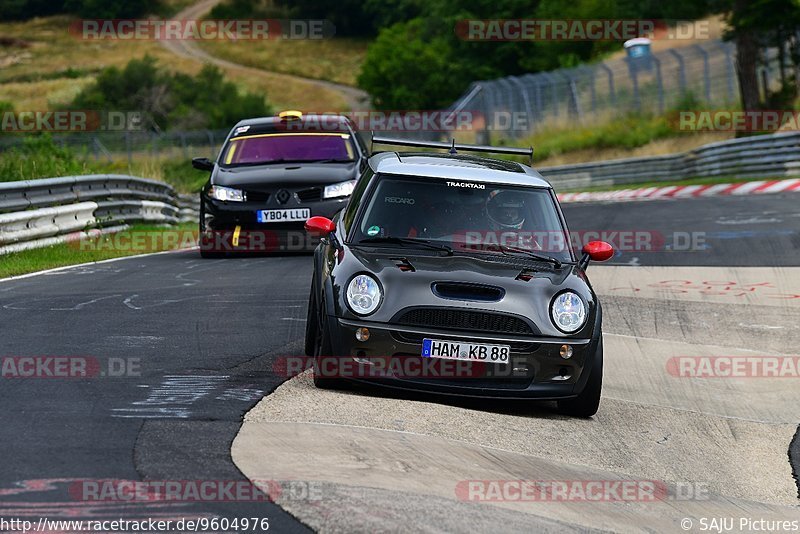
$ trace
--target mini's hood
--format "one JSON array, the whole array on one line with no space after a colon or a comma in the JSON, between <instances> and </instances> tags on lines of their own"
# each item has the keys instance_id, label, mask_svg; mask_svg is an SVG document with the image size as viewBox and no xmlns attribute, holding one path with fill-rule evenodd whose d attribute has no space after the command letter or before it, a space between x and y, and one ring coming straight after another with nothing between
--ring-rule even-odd
<instances>
[{"instance_id":1,"label":"mini's hood","mask_svg":"<svg viewBox=\"0 0 800 534\"><path fill-rule=\"evenodd\" d=\"M355 179L358 171L358 161L344 163L292 163L225 168L217 166L211 177L211 184L248 189L251 185L256 188L273 185L290 185L295 183L299 185L325 185Z\"/></svg>"},{"instance_id":2,"label":"mini's hood","mask_svg":"<svg viewBox=\"0 0 800 534\"><path fill-rule=\"evenodd\" d=\"M384 288L384 303L368 320L388 323L396 313L404 308L420 306L437 306L453 308L478 309L519 315L530 319L544 336L564 336L552 324L549 316L551 300L559 293L568 289L580 295L588 306L587 328L593 322L595 298L582 270L574 265L564 265L559 269L536 262L499 257L494 261L487 255L460 255L448 256L426 251L395 249L377 252L375 248L348 248L341 262L334 270L336 284L346 285L353 276L359 273L372 273ZM499 301L485 301L443 297L434 293L431 285L443 282L500 287L505 292ZM412 265L413 271L402 264ZM341 296L346 292L342 286Z\"/></svg>"}]
</instances>

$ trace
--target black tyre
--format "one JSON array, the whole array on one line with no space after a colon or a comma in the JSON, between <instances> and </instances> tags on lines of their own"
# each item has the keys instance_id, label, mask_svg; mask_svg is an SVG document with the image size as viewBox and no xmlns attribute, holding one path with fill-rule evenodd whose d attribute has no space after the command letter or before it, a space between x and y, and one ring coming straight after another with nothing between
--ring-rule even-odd
<instances>
[{"instance_id":1,"label":"black tyre","mask_svg":"<svg viewBox=\"0 0 800 534\"><path fill-rule=\"evenodd\" d=\"M199 219L199 232L198 236L199 240L199 249L201 258L206 259L214 259L221 258L226 255L222 252L213 250L213 239L211 243L204 242L204 235L206 231L205 224L205 203L201 200L200 214Z\"/></svg>"},{"instance_id":2,"label":"black tyre","mask_svg":"<svg viewBox=\"0 0 800 534\"><path fill-rule=\"evenodd\" d=\"M328 359L338 359L333 353L330 333L324 300L319 302L319 306L317 306L317 323L315 341L315 350L314 352L315 364L313 380L316 387L322 389L344 389L347 385L346 381L338 377L322 376L318 369L324 369L332 367L334 371L340 368L337 361L334 361L332 366L324 366L324 361Z\"/></svg>"},{"instance_id":3,"label":"black tyre","mask_svg":"<svg viewBox=\"0 0 800 534\"><path fill-rule=\"evenodd\" d=\"M200 254L201 258L206 259L217 259L225 257L224 253L206 250L205 251L201 243Z\"/></svg>"},{"instance_id":4,"label":"black tyre","mask_svg":"<svg viewBox=\"0 0 800 534\"><path fill-rule=\"evenodd\" d=\"M562 401L558 401L558 409L560 413L571 416L587 418L596 414L598 410L601 398L602 386L603 362L603 351L602 332L600 338L591 371L586 384L582 392L576 398Z\"/></svg>"},{"instance_id":5,"label":"black tyre","mask_svg":"<svg viewBox=\"0 0 800 534\"><path fill-rule=\"evenodd\" d=\"M306 323L305 340L304 351L306 356L311 357L316 357L316 347L318 332L318 313L316 305L316 289L313 280L308 301L308 307Z\"/></svg>"}]
</instances>

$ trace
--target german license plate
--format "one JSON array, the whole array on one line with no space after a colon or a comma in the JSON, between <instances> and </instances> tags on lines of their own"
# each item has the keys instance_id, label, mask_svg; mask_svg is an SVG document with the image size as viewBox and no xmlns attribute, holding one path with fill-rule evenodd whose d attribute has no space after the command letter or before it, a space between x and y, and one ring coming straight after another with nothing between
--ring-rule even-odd
<instances>
[{"instance_id":1,"label":"german license plate","mask_svg":"<svg viewBox=\"0 0 800 534\"><path fill-rule=\"evenodd\" d=\"M508 363L510 356L510 345L478 344L443 340L439 340L424 338L422 348L422 356L427 357L458 360L490 362L495 363Z\"/></svg>"},{"instance_id":2,"label":"german license plate","mask_svg":"<svg viewBox=\"0 0 800 534\"><path fill-rule=\"evenodd\" d=\"M257 219L259 223L291 222L298 221L304 221L311 217L310 208L299 208L295 209L262 210L257 211Z\"/></svg>"}]
</instances>

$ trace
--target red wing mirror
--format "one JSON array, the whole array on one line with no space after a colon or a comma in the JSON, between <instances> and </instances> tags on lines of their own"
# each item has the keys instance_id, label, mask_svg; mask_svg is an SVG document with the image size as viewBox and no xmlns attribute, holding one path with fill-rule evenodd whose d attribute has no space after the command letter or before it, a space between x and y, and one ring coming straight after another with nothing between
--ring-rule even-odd
<instances>
[{"instance_id":1,"label":"red wing mirror","mask_svg":"<svg viewBox=\"0 0 800 534\"><path fill-rule=\"evenodd\" d=\"M319 216L315 216L308 219L305 223L305 230L311 234L325 237L335 231L335 223L326 217Z\"/></svg>"},{"instance_id":2,"label":"red wing mirror","mask_svg":"<svg viewBox=\"0 0 800 534\"><path fill-rule=\"evenodd\" d=\"M602 241L592 241L583 246L582 252L586 255L593 261L603 262L608 260L614 256L614 249L609 243Z\"/></svg>"}]
</instances>

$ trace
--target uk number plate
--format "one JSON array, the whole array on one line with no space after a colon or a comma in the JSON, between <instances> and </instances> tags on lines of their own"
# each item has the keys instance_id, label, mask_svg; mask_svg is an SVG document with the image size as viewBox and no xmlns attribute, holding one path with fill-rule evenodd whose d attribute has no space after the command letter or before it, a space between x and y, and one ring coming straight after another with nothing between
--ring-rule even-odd
<instances>
[{"instance_id":1,"label":"uk number plate","mask_svg":"<svg viewBox=\"0 0 800 534\"><path fill-rule=\"evenodd\" d=\"M259 223L306 221L311 216L309 208L298 208L296 209L261 210L257 211L257 219Z\"/></svg>"},{"instance_id":2,"label":"uk number plate","mask_svg":"<svg viewBox=\"0 0 800 534\"><path fill-rule=\"evenodd\" d=\"M501 345L479 344L441 340L427 339L423 339L422 352L422 356L427 357L471 361L477 361L497 363L508 363L510 356L510 345Z\"/></svg>"}]
</instances>

